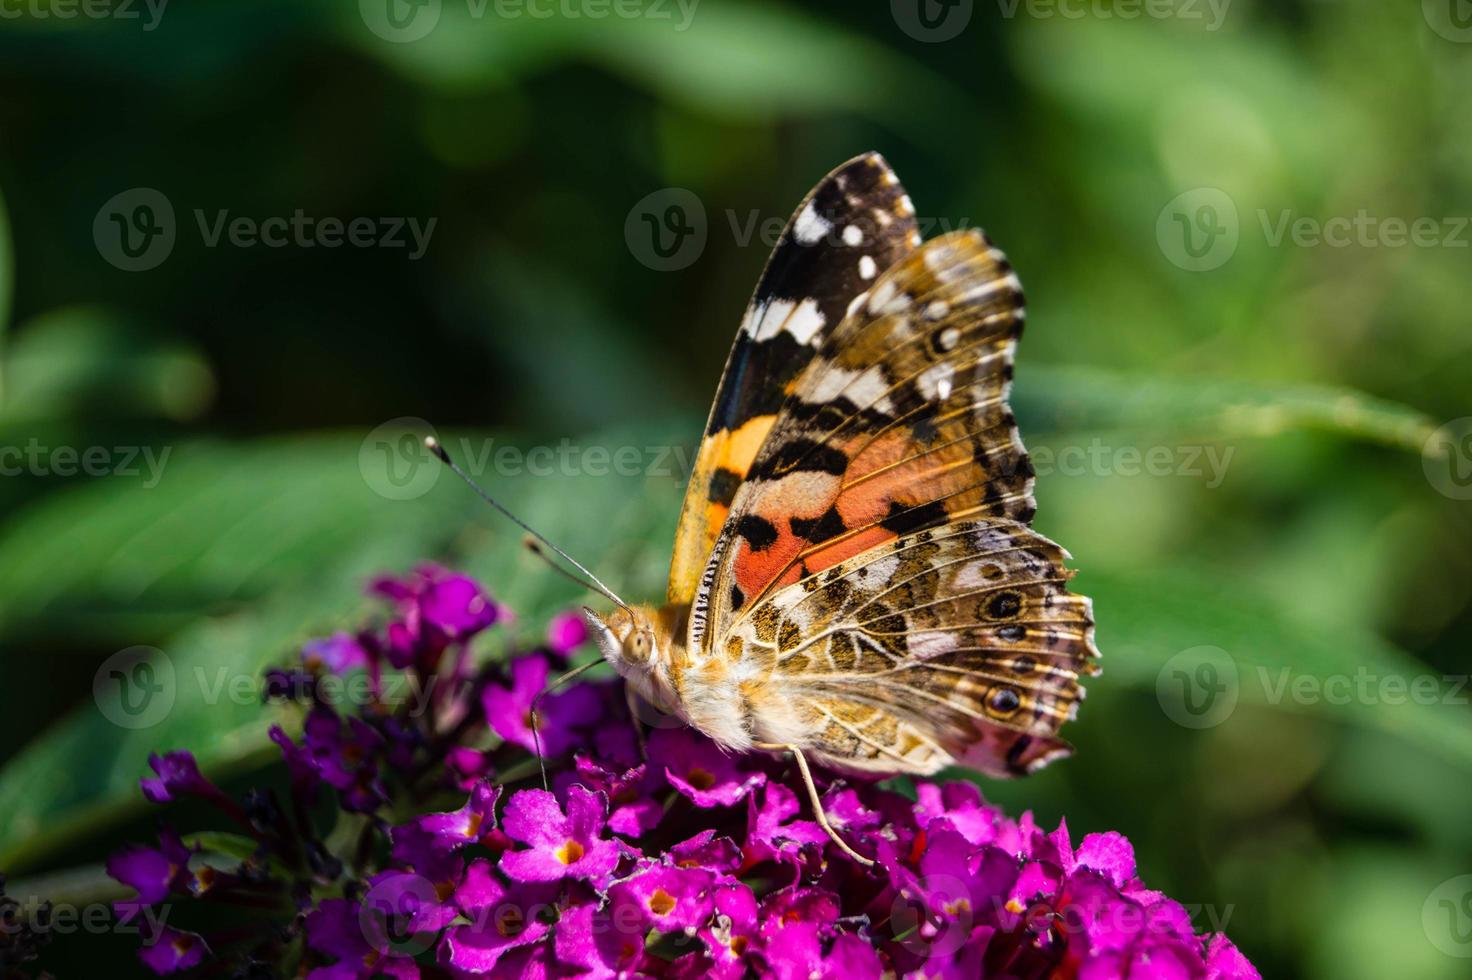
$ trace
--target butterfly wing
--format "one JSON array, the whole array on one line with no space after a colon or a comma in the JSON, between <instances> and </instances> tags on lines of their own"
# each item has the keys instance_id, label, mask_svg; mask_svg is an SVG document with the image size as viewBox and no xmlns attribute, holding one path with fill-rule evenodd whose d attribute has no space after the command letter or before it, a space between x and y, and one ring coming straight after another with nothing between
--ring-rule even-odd
<instances>
[{"instance_id":1,"label":"butterfly wing","mask_svg":"<svg viewBox=\"0 0 1472 980\"><path fill-rule=\"evenodd\" d=\"M873 283L876 275L918 244L915 218L904 190L882 157L872 152L849 161L825 177L802 202L780 236L747 309L719 386L685 496L669 577L668 602L688 605L697 592L701 570L706 564L738 488L775 421L779 407L829 331L841 321L851 303Z\"/></svg>"},{"instance_id":2,"label":"butterfly wing","mask_svg":"<svg viewBox=\"0 0 1472 980\"><path fill-rule=\"evenodd\" d=\"M1014 520L961 520L903 536L780 589L755 605L736 632L743 655L770 664L776 702L766 706L796 730L805 748L830 765L859 770L929 774L956 762L999 777L1027 773L1069 751L1055 733L1074 716L1081 693L1079 674L1092 672L1096 656L1090 600L1067 592L1063 549Z\"/></svg>"},{"instance_id":3,"label":"butterfly wing","mask_svg":"<svg viewBox=\"0 0 1472 980\"><path fill-rule=\"evenodd\" d=\"M938 237L895 263L830 335L794 383L732 504L689 617L689 650L743 651L771 664L776 688L795 691L790 705L819 755L852 766L926 772L955 759L990 772L1022 772L1058 754L1064 744L1052 737L1078 699L1077 675L1095 654L1087 601L1063 592L1062 551L1026 527L1034 514L1033 473L1007 402L1015 343L1024 319L1020 286L1003 256L978 230ZM978 602L1000 595L1024 617L1005 622L979 615ZM804 614L790 611L804 594L827 595L830 588L847 595L849 604L810 599ZM935 544L924 536L948 535L943 567L922 568ZM998 582L975 580L995 569Z\"/></svg>"}]
</instances>

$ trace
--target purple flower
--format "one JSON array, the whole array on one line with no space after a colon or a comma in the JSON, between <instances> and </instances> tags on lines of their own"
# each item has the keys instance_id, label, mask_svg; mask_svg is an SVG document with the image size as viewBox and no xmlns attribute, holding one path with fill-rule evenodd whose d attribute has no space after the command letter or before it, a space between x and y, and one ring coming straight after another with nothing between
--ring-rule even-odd
<instances>
[{"instance_id":1,"label":"purple flower","mask_svg":"<svg viewBox=\"0 0 1472 980\"><path fill-rule=\"evenodd\" d=\"M1261 980L1258 972L1225 935L1218 934L1211 937L1207 945L1206 960L1207 980Z\"/></svg>"},{"instance_id":2,"label":"purple flower","mask_svg":"<svg viewBox=\"0 0 1472 980\"><path fill-rule=\"evenodd\" d=\"M630 837L639 837L657 826L664 814L664 806L653 795L663 784L659 776L643 764L626 769L607 766L586 756L576 757L574 771L561 774L556 784L561 795L573 784L580 784L591 790L603 793L609 799L611 810L607 823L611 832Z\"/></svg>"},{"instance_id":3,"label":"purple flower","mask_svg":"<svg viewBox=\"0 0 1472 980\"><path fill-rule=\"evenodd\" d=\"M356 638L344 632L338 632L329 637L309 642L303 646L302 657L304 665L311 669L320 669L336 674L343 674L354 668L366 666L368 662L367 654Z\"/></svg>"},{"instance_id":4,"label":"purple flower","mask_svg":"<svg viewBox=\"0 0 1472 980\"><path fill-rule=\"evenodd\" d=\"M936 820L943 820L973 844L991 843L996 839L999 812L985 804L976 785L969 782L952 782L942 786L932 783L919 783L916 788L918 800L915 811L920 826L927 828Z\"/></svg>"},{"instance_id":5,"label":"purple flower","mask_svg":"<svg viewBox=\"0 0 1472 980\"><path fill-rule=\"evenodd\" d=\"M143 963L157 975L165 975L190 969L200 963L210 952L209 946L200 935L163 926L152 941L139 949L139 956Z\"/></svg>"},{"instance_id":6,"label":"purple flower","mask_svg":"<svg viewBox=\"0 0 1472 980\"><path fill-rule=\"evenodd\" d=\"M711 958L710 972L719 980L733 980L745 976L747 957L761 949L757 900L751 889L744 883L728 880L716 886L712 893L713 914L707 926L697 931Z\"/></svg>"},{"instance_id":7,"label":"purple flower","mask_svg":"<svg viewBox=\"0 0 1472 980\"><path fill-rule=\"evenodd\" d=\"M457 810L443 813L432 813L419 818L417 822L419 828L439 840L448 848L455 849L471 843L478 843L496 828L495 807L501 793L501 787L485 780L474 787L466 804Z\"/></svg>"},{"instance_id":8,"label":"purple flower","mask_svg":"<svg viewBox=\"0 0 1472 980\"><path fill-rule=\"evenodd\" d=\"M385 739L368 723L356 717L349 718L345 726L339 717L329 709L319 707L309 714L304 729L304 746L323 779L339 791L343 807L352 812L372 812L385 798L385 792L380 779L378 757Z\"/></svg>"},{"instance_id":9,"label":"purple flower","mask_svg":"<svg viewBox=\"0 0 1472 980\"><path fill-rule=\"evenodd\" d=\"M420 594L418 607L424 623L439 631L452 640L462 640L483 630L496 622L499 617L497 606L475 581L467 576L451 574L429 583Z\"/></svg>"},{"instance_id":10,"label":"purple flower","mask_svg":"<svg viewBox=\"0 0 1472 980\"><path fill-rule=\"evenodd\" d=\"M231 814L247 836L219 838L238 868L206 868L170 829L153 845L127 848L108 860L108 872L138 893L115 907L128 921L149 920L155 934L139 954L156 973L187 971L206 959L221 977L272 967L309 980L342 980L429 975L451 978L742 980L746 977L1065 978L1072 980L1261 980L1227 938L1198 934L1185 907L1144 885L1129 841L1116 833L1087 834L1075 848L1066 823L1047 833L1028 812L1010 819L968 782L918 782L913 800L875 780L816 775L824 809L837 832L877 861L873 867L851 860L814 822L791 760L729 755L692 729L657 729L643 753L617 683L581 683L543 698L538 727L555 793L525 788L537 772L529 713L555 662L585 640L582 621L562 616L549 627L545 650L501 659L472 656L467 641L505 616L478 583L433 565L372 587L396 605L390 622L355 636L346 632L304 645L304 665L272 676L303 716L299 740L273 726L292 788L286 806L269 790L252 792L244 808L223 796L186 751L154 756L143 789L150 800L202 797ZM158 903L205 900L244 911L203 936L164 928L151 917ZM364 704L329 705L322 700L327 674L364 667L375 698ZM424 712L382 696L398 682L436 681Z\"/></svg>"},{"instance_id":11,"label":"purple flower","mask_svg":"<svg viewBox=\"0 0 1472 980\"><path fill-rule=\"evenodd\" d=\"M577 970L579 975L592 980L637 976L647 959L645 940L646 928L642 928L637 908L630 906L626 907L624 922L617 919L610 909L601 909L592 902L577 905L565 911L556 929L555 948L557 960Z\"/></svg>"},{"instance_id":12,"label":"purple flower","mask_svg":"<svg viewBox=\"0 0 1472 980\"><path fill-rule=\"evenodd\" d=\"M748 799L748 838L745 850L749 859L796 863L801 860L801 853L805 847L821 847L829 842L827 835L815 821L793 819L801 809L796 794L781 783L767 782L762 794L762 801L759 807L754 795Z\"/></svg>"},{"instance_id":13,"label":"purple flower","mask_svg":"<svg viewBox=\"0 0 1472 980\"><path fill-rule=\"evenodd\" d=\"M160 845L157 849L138 846L129 847L109 858L106 864L107 875L137 891L136 897L126 903L151 905L161 902L171 893L189 893L195 880L187 865L193 852L184 845L176 832L166 829L160 834Z\"/></svg>"},{"instance_id":14,"label":"purple flower","mask_svg":"<svg viewBox=\"0 0 1472 980\"><path fill-rule=\"evenodd\" d=\"M539 656L526 656L513 661L510 668L511 686L489 685L482 696L482 705L490 727L505 740L531 752L538 749L538 740L532 735L531 714L534 702L547 685L548 667L546 660ZM542 698L537 706L537 730L542 754L547 757L558 757L582 740L574 730L597 722L601 713L600 699L595 688L579 685Z\"/></svg>"},{"instance_id":15,"label":"purple flower","mask_svg":"<svg viewBox=\"0 0 1472 980\"><path fill-rule=\"evenodd\" d=\"M588 635L587 626L581 614L566 612L553 617L548 627L547 636L548 647L555 655L565 658L573 651L587 641Z\"/></svg>"},{"instance_id":16,"label":"purple flower","mask_svg":"<svg viewBox=\"0 0 1472 980\"><path fill-rule=\"evenodd\" d=\"M685 841L671 846L668 851L669 860L677 867L690 868L701 868L723 874L735 872L741 864L742 858L741 851L729 837L717 837L715 829L708 829Z\"/></svg>"},{"instance_id":17,"label":"purple flower","mask_svg":"<svg viewBox=\"0 0 1472 980\"><path fill-rule=\"evenodd\" d=\"M366 980L383 975L403 980L417 980L420 971L411 957L393 949L389 930L371 910L367 913L355 903L342 899L325 899L305 920L307 943L312 949L337 959L338 963L312 971L308 980Z\"/></svg>"},{"instance_id":18,"label":"purple flower","mask_svg":"<svg viewBox=\"0 0 1472 980\"><path fill-rule=\"evenodd\" d=\"M685 932L691 934L710 917L712 909L711 892L717 880L713 873L700 869L661 866L655 865L614 883L608 890L615 921L638 921L644 930L652 928L662 933Z\"/></svg>"},{"instance_id":19,"label":"purple flower","mask_svg":"<svg viewBox=\"0 0 1472 980\"><path fill-rule=\"evenodd\" d=\"M513 795L505 810L504 829L509 838L527 845L526 849L507 852L501 859L501 869L511 879L524 882L556 881L565 878L587 880L598 886L603 885L619 863L620 850L616 842L602 838L606 820L605 802L602 797L576 785L569 789L565 814L553 794L540 790L523 790Z\"/></svg>"},{"instance_id":20,"label":"purple flower","mask_svg":"<svg viewBox=\"0 0 1472 980\"><path fill-rule=\"evenodd\" d=\"M671 785L697 805L704 808L735 805L767 780L763 773L743 771L734 760L711 741L687 728L654 730L649 739L649 755L651 764L662 768Z\"/></svg>"},{"instance_id":21,"label":"purple flower","mask_svg":"<svg viewBox=\"0 0 1472 980\"><path fill-rule=\"evenodd\" d=\"M475 635L504 617L503 613L480 585L471 578L451 572L437 565L423 565L405 579L381 578L370 584L369 592L391 600L396 604L400 617L387 625L382 649L393 666L399 668L414 666L433 669L444 650L452 644L463 644Z\"/></svg>"},{"instance_id":22,"label":"purple flower","mask_svg":"<svg viewBox=\"0 0 1472 980\"><path fill-rule=\"evenodd\" d=\"M224 797L217 787L202 775L193 754L187 751L173 751L162 754L150 754L149 763L155 774L154 778L145 777L139 781L144 797L155 803L171 802L182 796L194 795L213 801Z\"/></svg>"},{"instance_id":23,"label":"purple flower","mask_svg":"<svg viewBox=\"0 0 1472 980\"><path fill-rule=\"evenodd\" d=\"M470 924L453 926L446 935L442 960L452 966L472 973L488 973L511 950L541 941L550 929L541 913L552 911L552 893L532 888L511 889L501 882L487 861L479 860L471 864L462 883L455 893L455 902Z\"/></svg>"}]
</instances>

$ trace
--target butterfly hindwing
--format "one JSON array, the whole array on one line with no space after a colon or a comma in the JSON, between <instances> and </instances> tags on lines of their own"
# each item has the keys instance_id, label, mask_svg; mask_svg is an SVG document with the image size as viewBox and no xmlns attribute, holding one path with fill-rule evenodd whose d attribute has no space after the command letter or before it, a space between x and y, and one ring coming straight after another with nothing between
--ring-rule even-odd
<instances>
[{"instance_id":1,"label":"butterfly hindwing","mask_svg":"<svg viewBox=\"0 0 1472 980\"><path fill-rule=\"evenodd\" d=\"M955 522L904 536L788 585L760 601L735 631L743 657L771 663L773 680L810 752L831 765L858 770L928 774L956 762L995 775L1021 775L1069 751L1056 734L1083 696L1078 675L1094 671L1093 619L1089 599L1068 593L1063 549L1018 522L986 519Z\"/></svg>"},{"instance_id":2,"label":"butterfly hindwing","mask_svg":"<svg viewBox=\"0 0 1472 980\"><path fill-rule=\"evenodd\" d=\"M699 579L735 496L793 384L853 302L884 270L919 243L913 210L903 188L882 157L873 153L852 159L825 177L800 205L779 238L748 307L722 377L687 489L671 564L668 599L673 604L691 603L699 589Z\"/></svg>"}]
</instances>

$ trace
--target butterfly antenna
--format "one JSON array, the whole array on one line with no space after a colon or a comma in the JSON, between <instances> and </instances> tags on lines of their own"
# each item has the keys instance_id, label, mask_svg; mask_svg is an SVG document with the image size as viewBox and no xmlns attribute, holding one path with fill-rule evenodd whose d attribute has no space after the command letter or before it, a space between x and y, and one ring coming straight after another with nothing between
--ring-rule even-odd
<instances>
[{"instance_id":1,"label":"butterfly antenna","mask_svg":"<svg viewBox=\"0 0 1472 980\"><path fill-rule=\"evenodd\" d=\"M559 547L528 525L486 491L455 463L435 437L425 436L424 446L483 499L536 540L540 542L583 574L587 580L578 579L554 564L553 567L578 583L595 591L607 598L626 611L631 612L630 607L589 570ZM533 547L532 551L552 564L544 553Z\"/></svg>"}]
</instances>

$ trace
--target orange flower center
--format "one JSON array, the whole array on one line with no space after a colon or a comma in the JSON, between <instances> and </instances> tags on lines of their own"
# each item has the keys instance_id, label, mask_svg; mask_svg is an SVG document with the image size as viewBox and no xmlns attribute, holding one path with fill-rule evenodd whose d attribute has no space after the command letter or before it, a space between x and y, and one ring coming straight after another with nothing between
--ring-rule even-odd
<instances>
[{"instance_id":1,"label":"orange flower center","mask_svg":"<svg viewBox=\"0 0 1472 980\"><path fill-rule=\"evenodd\" d=\"M570 865L581 859L585 853L583 846L574 840L568 840L554 852L558 860L565 865Z\"/></svg>"},{"instance_id":2,"label":"orange flower center","mask_svg":"<svg viewBox=\"0 0 1472 980\"><path fill-rule=\"evenodd\" d=\"M715 784L715 778L713 774L700 768L693 768L687 773L686 781L695 788L701 790L706 790Z\"/></svg>"},{"instance_id":3,"label":"orange flower center","mask_svg":"<svg viewBox=\"0 0 1472 980\"><path fill-rule=\"evenodd\" d=\"M662 916L667 915L676 907L676 899L662 888L657 888L650 896L647 904L652 913Z\"/></svg>"}]
</instances>

